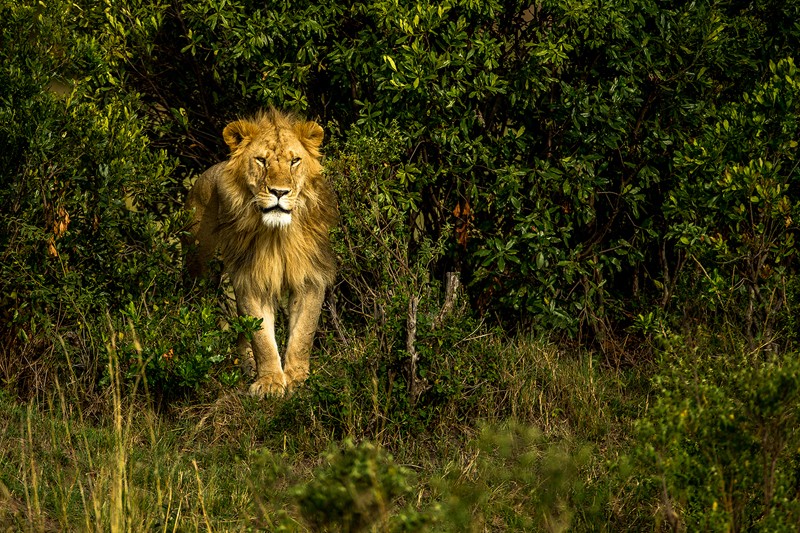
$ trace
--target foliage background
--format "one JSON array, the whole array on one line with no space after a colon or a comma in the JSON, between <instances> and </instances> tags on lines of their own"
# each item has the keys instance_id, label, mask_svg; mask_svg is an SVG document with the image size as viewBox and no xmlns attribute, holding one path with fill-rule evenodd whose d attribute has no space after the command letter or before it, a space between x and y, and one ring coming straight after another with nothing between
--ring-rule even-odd
<instances>
[{"instance_id":1,"label":"foliage background","mask_svg":"<svg viewBox=\"0 0 800 533\"><path fill-rule=\"evenodd\" d=\"M771 0L682 2L631 0L285 2L236 0L0 1L0 318L0 377L9 397L52 406L54 396L68 397L102 425L114 412L114 393L174 420L176 409L198 409L243 385L242 373L230 350L234 334L255 326L228 316L223 288L207 284L190 288L183 279L179 241L186 219L180 208L190 179L227 154L219 133L228 121L270 105L301 112L326 127L326 169L341 201L342 223L334 234L341 271L321 326L317 371L302 394L267 407L250 432L254 443L274 450L291 440L298 456L331 444L330 467L304 486L302 459L288 466L268 454L254 482L284 487L297 511L284 516L256 498L240 519L271 525L302 514L308 527L421 527L449 515L475 527L554 529L653 522L666 529L790 529L797 522L796 407L788 401L797 389L798 222L800 218L800 75L793 59L800 46L800 2ZM422 444L403 459L450 455L430 443L443 438L456 449L488 454L453 478L443 458L434 469L443 481L418 488L382 449L344 440L373 441L396 453L420 434ZM14 502L24 486L13 467L3 467L0 485ZM245 404L227 413L237 423L261 410ZM339 499L343 491L361 496L362 507ZM356 508L358 513L332 516L320 510ZM559 453L570 458L563 470L551 467ZM497 464L523 472L502 479ZM544 479L557 497L532 489ZM383 481L363 485L365 468ZM480 421L495 424L480 438ZM520 515L519 506L546 510ZM112 517L90 512L98 524Z\"/></svg>"}]
</instances>

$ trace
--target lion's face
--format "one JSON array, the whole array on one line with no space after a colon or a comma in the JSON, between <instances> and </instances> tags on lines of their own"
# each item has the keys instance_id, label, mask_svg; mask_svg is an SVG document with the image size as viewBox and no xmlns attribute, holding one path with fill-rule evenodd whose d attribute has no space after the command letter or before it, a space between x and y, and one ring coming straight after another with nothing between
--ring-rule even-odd
<instances>
[{"instance_id":1,"label":"lion's face","mask_svg":"<svg viewBox=\"0 0 800 533\"><path fill-rule=\"evenodd\" d=\"M268 227L284 228L292 224L293 213L303 209L306 198L303 192L308 181L317 177L320 172L319 147L323 137L323 130L317 123L301 121L290 122L285 115L267 113L252 120L239 120L228 125L223 132L224 139L231 149L231 164L237 165L237 172L252 197L252 208L260 212L262 222Z\"/></svg>"}]
</instances>

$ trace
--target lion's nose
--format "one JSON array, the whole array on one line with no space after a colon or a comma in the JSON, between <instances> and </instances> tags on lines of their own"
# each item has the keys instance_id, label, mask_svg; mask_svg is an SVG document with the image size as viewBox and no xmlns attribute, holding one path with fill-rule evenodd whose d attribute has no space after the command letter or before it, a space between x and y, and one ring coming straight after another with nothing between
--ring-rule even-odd
<instances>
[{"instance_id":1,"label":"lion's nose","mask_svg":"<svg viewBox=\"0 0 800 533\"><path fill-rule=\"evenodd\" d=\"M278 199L288 194L291 190L292 189L284 188L269 188L270 193L274 195Z\"/></svg>"}]
</instances>

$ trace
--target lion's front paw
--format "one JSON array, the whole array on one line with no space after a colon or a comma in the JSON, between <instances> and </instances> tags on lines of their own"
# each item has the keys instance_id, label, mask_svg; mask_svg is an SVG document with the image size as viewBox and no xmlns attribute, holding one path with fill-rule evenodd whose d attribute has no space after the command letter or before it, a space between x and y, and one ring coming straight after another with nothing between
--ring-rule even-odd
<instances>
[{"instance_id":1,"label":"lion's front paw","mask_svg":"<svg viewBox=\"0 0 800 533\"><path fill-rule=\"evenodd\" d=\"M296 388L302 384L308 377L309 373L308 369L294 368L286 368L285 374L286 378L287 389L290 391Z\"/></svg>"},{"instance_id":2,"label":"lion's front paw","mask_svg":"<svg viewBox=\"0 0 800 533\"><path fill-rule=\"evenodd\" d=\"M263 397L264 395L273 396L282 396L286 390L286 380L283 373L274 373L259 378L250 386L249 391L250 395L259 398Z\"/></svg>"}]
</instances>

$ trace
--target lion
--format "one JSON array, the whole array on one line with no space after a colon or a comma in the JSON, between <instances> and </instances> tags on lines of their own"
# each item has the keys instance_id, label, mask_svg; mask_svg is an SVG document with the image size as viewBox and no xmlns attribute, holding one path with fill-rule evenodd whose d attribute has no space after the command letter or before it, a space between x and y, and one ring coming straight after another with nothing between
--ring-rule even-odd
<instances>
[{"instance_id":1,"label":"lion","mask_svg":"<svg viewBox=\"0 0 800 533\"><path fill-rule=\"evenodd\" d=\"M197 180L188 194L186 208L192 212L189 234L191 240L187 260L188 271L194 277L207 275L209 260L219 253L234 290L238 313L263 319L261 328L254 333L251 343L241 335L238 343L240 355L254 358L256 376L248 391L254 396L281 395L302 383L309 375L309 358L326 290L334 282L336 262L328 234L338 221L337 199L322 172L320 147L324 134L319 124L271 108L251 118L233 121L223 129L223 137L230 150L229 159L206 170ZM282 364L275 333L276 312L283 295L288 295L288 337Z\"/></svg>"}]
</instances>

